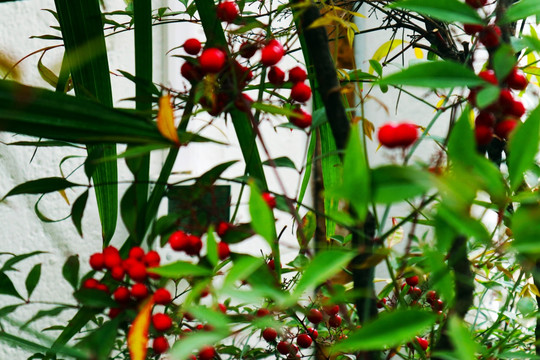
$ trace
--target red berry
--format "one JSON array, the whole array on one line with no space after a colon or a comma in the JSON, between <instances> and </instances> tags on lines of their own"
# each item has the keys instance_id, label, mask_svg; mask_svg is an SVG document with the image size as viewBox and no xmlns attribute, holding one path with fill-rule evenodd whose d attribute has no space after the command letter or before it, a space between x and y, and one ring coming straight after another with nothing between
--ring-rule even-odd
<instances>
[{"instance_id":1,"label":"red berry","mask_svg":"<svg viewBox=\"0 0 540 360\"><path fill-rule=\"evenodd\" d=\"M419 279L417 275L406 278L406 282L409 286L413 287L417 285L419 281Z\"/></svg>"},{"instance_id":2,"label":"red berry","mask_svg":"<svg viewBox=\"0 0 540 360\"><path fill-rule=\"evenodd\" d=\"M98 271L103 269L104 265L104 255L101 253L94 253L94 254L90 256L89 262L92 269Z\"/></svg>"},{"instance_id":3,"label":"red berry","mask_svg":"<svg viewBox=\"0 0 540 360\"><path fill-rule=\"evenodd\" d=\"M113 319L119 315L122 311L122 309L120 308L111 308L109 311L108 316L112 319Z\"/></svg>"},{"instance_id":4,"label":"red berry","mask_svg":"<svg viewBox=\"0 0 540 360\"><path fill-rule=\"evenodd\" d=\"M387 299L385 298L380 299L382 300L377 301L376 306L376 307L380 309L381 309L382 307L383 309L387 302Z\"/></svg>"},{"instance_id":5,"label":"red berry","mask_svg":"<svg viewBox=\"0 0 540 360\"><path fill-rule=\"evenodd\" d=\"M262 333L262 337L268 342L272 342L276 340L277 336L278 335L276 330L272 328L266 328Z\"/></svg>"},{"instance_id":6,"label":"red berry","mask_svg":"<svg viewBox=\"0 0 540 360\"><path fill-rule=\"evenodd\" d=\"M204 329L204 325L203 324L199 324L197 325L196 326L196 330L202 330Z\"/></svg>"},{"instance_id":7,"label":"red berry","mask_svg":"<svg viewBox=\"0 0 540 360\"><path fill-rule=\"evenodd\" d=\"M409 292L411 297L414 299L417 299L421 297L422 291L420 288L416 287L412 287Z\"/></svg>"},{"instance_id":8,"label":"red berry","mask_svg":"<svg viewBox=\"0 0 540 360\"><path fill-rule=\"evenodd\" d=\"M109 291L109 289L107 285L100 283L98 283L95 288L98 290L108 293Z\"/></svg>"},{"instance_id":9,"label":"red berry","mask_svg":"<svg viewBox=\"0 0 540 360\"><path fill-rule=\"evenodd\" d=\"M253 43L243 42L239 49L239 53L243 58L247 58L248 59L254 56L254 55L258 49L258 45L255 43Z\"/></svg>"},{"instance_id":10,"label":"red berry","mask_svg":"<svg viewBox=\"0 0 540 360\"><path fill-rule=\"evenodd\" d=\"M411 145L415 142L418 137L418 133L417 129L415 125L410 123L402 123L398 124L388 123L379 128L378 138L381 145L390 148L403 147L407 147Z\"/></svg>"},{"instance_id":11,"label":"red berry","mask_svg":"<svg viewBox=\"0 0 540 360\"><path fill-rule=\"evenodd\" d=\"M209 289L207 288L206 288L202 290L200 294L200 297L203 298L209 295L210 293Z\"/></svg>"},{"instance_id":12,"label":"red berry","mask_svg":"<svg viewBox=\"0 0 540 360\"><path fill-rule=\"evenodd\" d=\"M144 260L144 264L149 267L155 267L159 266L160 262L160 256L158 252L153 250L151 250L145 255Z\"/></svg>"},{"instance_id":13,"label":"red berry","mask_svg":"<svg viewBox=\"0 0 540 360\"><path fill-rule=\"evenodd\" d=\"M171 294L170 293L167 289L163 288L158 288L154 293L153 298L156 304L164 305L168 305L172 300Z\"/></svg>"},{"instance_id":14,"label":"red berry","mask_svg":"<svg viewBox=\"0 0 540 360\"><path fill-rule=\"evenodd\" d=\"M226 22L231 23L238 17L239 13L239 9L237 5L234 1L224 1L217 5L217 10L216 8L218 20L219 19Z\"/></svg>"},{"instance_id":15,"label":"red berry","mask_svg":"<svg viewBox=\"0 0 540 360\"><path fill-rule=\"evenodd\" d=\"M153 349L156 354L160 354L164 353L168 350L169 346L169 344L167 340L164 336L159 336L154 339L152 347Z\"/></svg>"},{"instance_id":16,"label":"red berry","mask_svg":"<svg viewBox=\"0 0 540 360\"><path fill-rule=\"evenodd\" d=\"M477 75L481 78L487 82L492 83L490 84L498 85L498 81L494 71L490 69L482 71Z\"/></svg>"},{"instance_id":17,"label":"red berry","mask_svg":"<svg viewBox=\"0 0 540 360\"><path fill-rule=\"evenodd\" d=\"M309 327L307 330L307 332L313 340L316 340L318 336L318 331L313 328Z\"/></svg>"},{"instance_id":18,"label":"red berry","mask_svg":"<svg viewBox=\"0 0 540 360\"><path fill-rule=\"evenodd\" d=\"M183 45L184 49L188 54L193 55L197 55L200 51L202 47L200 41L194 38L189 38L191 39L186 40Z\"/></svg>"},{"instance_id":19,"label":"red berry","mask_svg":"<svg viewBox=\"0 0 540 360\"><path fill-rule=\"evenodd\" d=\"M323 307L324 312L330 316L334 316L338 314L340 309L339 310L339 305L328 305Z\"/></svg>"},{"instance_id":20,"label":"red berry","mask_svg":"<svg viewBox=\"0 0 540 360\"><path fill-rule=\"evenodd\" d=\"M272 259L268 261L267 265L270 270L274 271L275 269L275 263L274 259Z\"/></svg>"},{"instance_id":21,"label":"red berry","mask_svg":"<svg viewBox=\"0 0 540 360\"><path fill-rule=\"evenodd\" d=\"M187 236L188 244L185 249L185 252L189 255L194 256L198 256L202 248L202 242L200 238L200 237L193 235L189 235Z\"/></svg>"},{"instance_id":22,"label":"red berry","mask_svg":"<svg viewBox=\"0 0 540 360\"><path fill-rule=\"evenodd\" d=\"M403 147L407 147L413 144L417 140L418 136L418 132L417 128L414 124L408 123L402 123L398 125L396 130L398 135L398 146Z\"/></svg>"},{"instance_id":23,"label":"red berry","mask_svg":"<svg viewBox=\"0 0 540 360\"><path fill-rule=\"evenodd\" d=\"M157 313L152 316L152 323L154 327L157 331L161 331L163 332L169 330L172 326L172 320L168 315L161 313Z\"/></svg>"},{"instance_id":24,"label":"red berry","mask_svg":"<svg viewBox=\"0 0 540 360\"><path fill-rule=\"evenodd\" d=\"M303 348L307 348L311 346L312 342L312 341L311 337L307 334L299 334L297 338L297 343L299 347Z\"/></svg>"},{"instance_id":25,"label":"red berry","mask_svg":"<svg viewBox=\"0 0 540 360\"><path fill-rule=\"evenodd\" d=\"M322 313L317 309L310 309L307 315L307 318L311 323L316 324L320 323L322 321L323 317Z\"/></svg>"},{"instance_id":26,"label":"red berry","mask_svg":"<svg viewBox=\"0 0 540 360\"><path fill-rule=\"evenodd\" d=\"M216 356L216 352L214 347L210 346L205 346L199 351L199 355L198 356L199 360L211 360Z\"/></svg>"},{"instance_id":27,"label":"red berry","mask_svg":"<svg viewBox=\"0 0 540 360\"><path fill-rule=\"evenodd\" d=\"M496 25L489 25L485 27L480 33L479 38L480 42L487 48L493 48L499 45L502 33L500 28Z\"/></svg>"},{"instance_id":28,"label":"red berry","mask_svg":"<svg viewBox=\"0 0 540 360\"><path fill-rule=\"evenodd\" d=\"M284 341L282 341L278 343L277 348L278 352L283 355L286 355L290 353L290 351L291 347L289 343Z\"/></svg>"},{"instance_id":29,"label":"red berry","mask_svg":"<svg viewBox=\"0 0 540 360\"><path fill-rule=\"evenodd\" d=\"M429 345L429 344L428 340L417 336L415 339L416 341L424 351L426 351Z\"/></svg>"},{"instance_id":30,"label":"red berry","mask_svg":"<svg viewBox=\"0 0 540 360\"><path fill-rule=\"evenodd\" d=\"M187 321L193 321L195 319L193 315L191 313L187 312L183 314L185 315L184 316Z\"/></svg>"},{"instance_id":31,"label":"red berry","mask_svg":"<svg viewBox=\"0 0 540 360\"><path fill-rule=\"evenodd\" d=\"M230 255L230 250L228 244L224 242L221 242L217 244L218 248L218 256L220 260L224 260L228 258Z\"/></svg>"},{"instance_id":32,"label":"red berry","mask_svg":"<svg viewBox=\"0 0 540 360\"><path fill-rule=\"evenodd\" d=\"M112 246L108 246L108 247L104 249L103 253L104 259L104 264L106 268L110 270L111 269L116 266L121 265L122 260L119 253L118 249Z\"/></svg>"},{"instance_id":33,"label":"red berry","mask_svg":"<svg viewBox=\"0 0 540 360\"><path fill-rule=\"evenodd\" d=\"M129 254L129 258L131 258L135 259L139 261L143 261L145 254L144 250L140 247L134 247L130 249Z\"/></svg>"},{"instance_id":34,"label":"red berry","mask_svg":"<svg viewBox=\"0 0 540 360\"><path fill-rule=\"evenodd\" d=\"M113 295L114 299L118 302L125 302L129 301L130 297L130 293L128 288L121 286L114 291Z\"/></svg>"},{"instance_id":35,"label":"red berry","mask_svg":"<svg viewBox=\"0 0 540 360\"><path fill-rule=\"evenodd\" d=\"M276 201L275 197L271 194L267 192L262 193L262 195L263 199L270 208L272 209L276 207Z\"/></svg>"},{"instance_id":36,"label":"red berry","mask_svg":"<svg viewBox=\"0 0 540 360\"><path fill-rule=\"evenodd\" d=\"M525 75L519 70L515 67L514 67L506 79L506 82L510 88L517 90L525 90L528 84L528 81Z\"/></svg>"},{"instance_id":37,"label":"red berry","mask_svg":"<svg viewBox=\"0 0 540 360\"><path fill-rule=\"evenodd\" d=\"M233 226L231 223L225 222L224 223L223 221L218 224L216 229L218 236L223 237Z\"/></svg>"},{"instance_id":38,"label":"red berry","mask_svg":"<svg viewBox=\"0 0 540 360\"><path fill-rule=\"evenodd\" d=\"M431 290L427 292L426 297L426 301L431 304L437 300L439 299L438 295L435 291Z\"/></svg>"},{"instance_id":39,"label":"red berry","mask_svg":"<svg viewBox=\"0 0 540 360\"><path fill-rule=\"evenodd\" d=\"M222 50L215 48L208 48L203 51L199 58L200 68L205 73L217 73L221 71L224 67L226 62L226 54Z\"/></svg>"},{"instance_id":40,"label":"red berry","mask_svg":"<svg viewBox=\"0 0 540 360\"><path fill-rule=\"evenodd\" d=\"M191 82L196 82L201 80L203 76L201 73L200 69L195 65L189 62L185 62L181 67L180 71L182 76Z\"/></svg>"},{"instance_id":41,"label":"red berry","mask_svg":"<svg viewBox=\"0 0 540 360\"><path fill-rule=\"evenodd\" d=\"M145 280L147 276L147 272L146 267L143 263L139 262L135 262L127 271L130 278L137 282L141 282Z\"/></svg>"},{"instance_id":42,"label":"red berry","mask_svg":"<svg viewBox=\"0 0 540 360\"><path fill-rule=\"evenodd\" d=\"M495 123L495 117L492 113L485 111L481 111L475 120L475 125L477 126L481 125L483 126L492 127Z\"/></svg>"},{"instance_id":43,"label":"red berry","mask_svg":"<svg viewBox=\"0 0 540 360\"><path fill-rule=\"evenodd\" d=\"M523 104L520 100L516 99L515 98L508 110L507 108L506 114L513 116L517 118L521 118L525 113L525 108Z\"/></svg>"},{"instance_id":44,"label":"red berry","mask_svg":"<svg viewBox=\"0 0 540 360\"><path fill-rule=\"evenodd\" d=\"M305 70L298 66L295 67L289 70L289 76L288 80L293 83L303 82L307 79L307 75Z\"/></svg>"},{"instance_id":45,"label":"red berry","mask_svg":"<svg viewBox=\"0 0 540 360\"><path fill-rule=\"evenodd\" d=\"M506 113L507 112L512 108L514 101L514 97L511 90L507 89L502 89L500 92L499 98L498 100L498 104L502 111Z\"/></svg>"},{"instance_id":46,"label":"red berry","mask_svg":"<svg viewBox=\"0 0 540 360\"><path fill-rule=\"evenodd\" d=\"M279 46L273 43L264 47L261 52L261 63L265 66L272 66L278 63L282 58L284 54L283 48L280 44Z\"/></svg>"},{"instance_id":47,"label":"red berry","mask_svg":"<svg viewBox=\"0 0 540 360\"><path fill-rule=\"evenodd\" d=\"M99 284L99 283L96 279L92 278L86 279L83 283L82 287L86 289L96 289Z\"/></svg>"},{"instance_id":48,"label":"red berry","mask_svg":"<svg viewBox=\"0 0 540 360\"><path fill-rule=\"evenodd\" d=\"M227 310L227 308L224 304L220 303L218 305L219 312L220 311L225 314L226 314Z\"/></svg>"},{"instance_id":49,"label":"red berry","mask_svg":"<svg viewBox=\"0 0 540 360\"><path fill-rule=\"evenodd\" d=\"M477 144L482 146L483 145L488 145L491 141L493 137L493 128L489 126L481 125L477 125L475 128L475 139Z\"/></svg>"},{"instance_id":50,"label":"red berry","mask_svg":"<svg viewBox=\"0 0 540 360\"><path fill-rule=\"evenodd\" d=\"M484 7L487 2L487 0L466 0L466 3L470 6L476 9L479 8Z\"/></svg>"},{"instance_id":51,"label":"red berry","mask_svg":"<svg viewBox=\"0 0 540 360\"><path fill-rule=\"evenodd\" d=\"M294 100L300 102L305 102L311 98L311 88L303 82L299 82L295 84L292 86L291 91L290 97Z\"/></svg>"},{"instance_id":52,"label":"red berry","mask_svg":"<svg viewBox=\"0 0 540 360\"><path fill-rule=\"evenodd\" d=\"M131 296L132 296L136 299L142 299L147 297L148 295L148 291L147 286L141 283L137 283L133 285L131 289Z\"/></svg>"},{"instance_id":53,"label":"red berry","mask_svg":"<svg viewBox=\"0 0 540 360\"><path fill-rule=\"evenodd\" d=\"M471 35L478 33L483 30L484 26L480 25L472 24L464 24L464 30L466 34Z\"/></svg>"},{"instance_id":54,"label":"red berry","mask_svg":"<svg viewBox=\"0 0 540 360\"><path fill-rule=\"evenodd\" d=\"M285 79L285 74L280 68L276 66L272 66L268 72L268 78L269 82L277 87L281 86L284 83Z\"/></svg>"},{"instance_id":55,"label":"red berry","mask_svg":"<svg viewBox=\"0 0 540 360\"><path fill-rule=\"evenodd\" d=\"M170 235L168 242L172 249L178 251L183 251L187 248L188 244L188 234L180 230L176 231Z\"/></svg>"},{"instance_id":56,"label":"red berry","mask_svg":"<svg viewBox=\"0 0 540 360\"><path fill-rule=\"evenodd\" d=\"M120 265L121 266L115 266L111 271L111 277L115 280L119 281L123 281L123 280L125 276L125 272L124 268Z\"/></svg>"},{"instance_id":57,"label":"red berry","mask_svg":"<svg viewBox=\"0 0 540 360\"><path fill-rule=\"evenodd\" d=\"M335 328L339 327L341 324L342 320L340 316L338 315L333 315L335 316L331 316L328 321L330 327Z\"/></svg>"},{"instance_id":58,"label":"red berry","mask_svg":"<svg viewBox=\"0 0 540 360\"><path fill-rule=\"evenodd\" d=\"M497 124L496 123L495 130L495 134L501 138L506 140L518 124L518 120L510 118L503 120Z\"/></svg>"},{"instance_id":59,"label":"red berry","mask_svg":"<svg viewBox=\"0 0 540 360\"><path fill-rule=\"evenodd\" d=\"M301 108L297 108L292 111L296 114L289 118L289 121L296 126L303 129L310 127L312 123L312 116Z\"/></svg>"},{"instance_id":60,"label":"red berry","mask_svg":"<svg viewBox=\"0 0 540 360\"><path fill-rule=\"evenodd\" d=\"M435 300L431 305L432 309L437 312L442 310L444 307L444 303L439 299L437 300Z\"/></svg>"},{"instance_id":61,"label":"red berry","mask_svg":"<svg viewBox=\"0 0 540 360\"><path fill-rule=\"evenodd\" d=\"M264 308L261 308L257 310L256 315L258 317L262 317L266 316L270 314L270 311L268 309Z\"/></svg>"}]
</instances>

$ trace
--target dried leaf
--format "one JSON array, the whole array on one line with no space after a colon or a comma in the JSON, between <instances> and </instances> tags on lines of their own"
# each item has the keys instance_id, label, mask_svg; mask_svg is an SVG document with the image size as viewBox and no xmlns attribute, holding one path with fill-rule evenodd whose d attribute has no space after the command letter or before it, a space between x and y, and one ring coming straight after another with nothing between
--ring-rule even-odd
<instances>
[{"instance_id":1,"label":"dried leaf","mask_svg":"<svg viewBox=\"0 0 540 360\"><path fill-rule=\"evenodd\" d=\"M159 100L159 109L157 119L157 126L160 133L166 138L174 142L175 144L180 145L180 143L175 125L174 124L174 116L172 104L171 100L171 96L168 94L163 96Z\"/></svg>"}]
</instances>

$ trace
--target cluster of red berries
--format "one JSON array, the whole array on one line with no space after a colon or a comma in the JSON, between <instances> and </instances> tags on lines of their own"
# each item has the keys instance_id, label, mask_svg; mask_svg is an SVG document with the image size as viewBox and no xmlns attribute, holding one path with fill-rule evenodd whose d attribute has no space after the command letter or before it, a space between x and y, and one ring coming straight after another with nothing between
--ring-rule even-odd
<instances>
[{"instance_id":1,"label":"cluster of red berries","mask_svg":"<svg viewBox=\"0 0 540 360\"><path fill-rule=\"evenodd\" d=\"M378 139L381 145L388 148L405 148L411 145L416 141L418 137L418 133L417 126L414 124L406 122L403 122L398 124L392 123L387 123L380 127L378 134Z\"/></svg>"},{"instance_id":2,"label":"cluster of red berries","mask_svg":"<svg viewBox=\"0 0 540 360\"><path fill-rule=\"evenodd\" d=\"M216 9L217 17L222 21L229 23L233 23L238 16L240 11L236 2L232 1L223 1L217 5Z\"/></svg>"},{"instance_id":3,"label":"cluster of red berries","mask_svg":"<svg viewBox=\"0 0 540 360\"><path fill-rule=\"evenodd\" d=\"M497 25L493 24L485 25L469 24L465 24L464 29L465 33L469 35L474 35L478 34L478 38L481 43L488 49L493 49L500 45L501 37L501 29ZM475 9L481 8L485 6L488 0L466 0L466 3L470 6Z\"/></svg>"},{"instance_id":4,"label":"cluster of red berries","mask_svg":"<svg viewBox=\"0 0 540 360\"><path fill-rule=\"evenodd\" d=\"M419 283L419 277L416 275L407 277L401 287L401 291L407 291L406 295L410 296L410 305L417 305L421 298L423 293L422 289L417 286ZM435 291L431 290L426 293L425 299L425 303L429 305L432 309L435 312L439 315L442 315L442 311L444 307L444 304ZM381 309L386 307L389 303L386 298L382 298L376 303L377 308Z\"/></svg>"},{"instance_id":5,"label":"cluster of red berries","mask_svg":"<svg viewBox=\"0 0 540 360\"><path fill-rule=\"evenodd\" d=\"M170 235L168 242L172 249L176 251L182 251L191 256L199 256L203 245L200 237L195 235L189 234L179 229ZM224 242L220 242L217 244L218 252L218 256L220 260L226 260L230 255L230 250L228 244ZM222 236L229 229L231 225L227 223L220 223L218 226L218 235Z\"/></svg>"}]
</instances>

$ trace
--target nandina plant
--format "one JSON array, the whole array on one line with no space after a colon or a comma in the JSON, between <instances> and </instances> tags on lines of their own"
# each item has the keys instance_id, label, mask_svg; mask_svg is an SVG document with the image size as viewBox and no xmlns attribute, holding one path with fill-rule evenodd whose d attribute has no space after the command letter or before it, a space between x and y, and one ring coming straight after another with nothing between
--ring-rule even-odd
<instances>
[{"instance_id":1,"label":"nandina plant","mask_svg":"<svg viewBox=\"0 0 540 360\"><path fill-rule=\"evenodd\" d=\"M186 10L152 9L150 1L134 1L125 9L104 13L97 0L56 0L54 9L66 54L59 76L46 76L57 92L0 80L0 129L55 142L25 142L14 145L82 145L89 151L82 167L89 183L75 183L69 176L34 179L15 187L3 197L75 190L70 216L79 234L90 191L95 191L102 228L101 251L81 258L92 270L80 275L78 256L67 258L61 274L73 287L73 303L68 305L46 300L53 307L41 310L25 324L11 315L16 309L34 303L33 293L42 273L38 263L25 276L26 297L13 282L15 266L40 252L1 255L0 296L18 300L0 308L1 320L17 326L21 333L0 330L0 341L29 350L29 359L261 359L265 358L384 359L469 359L536 358L537 335L539 233L538 165L536 161L540 139L540 110L521 101L529 90L537 90L539 43L534 27L525 35L531 17L540 15L536 0L458 1L407 0L333 4L292 1L285 4L205 0L181 1ZM175 196L175 184L169 179L180 148L199 142L215 141L189 128L194 115L208 114L216 123L231 119L246 166L236 179L222 175L236 162L218 164L192 180L180 194L188 212L157 213L161 200ZM183 62L179 70L187 86L176 90L152 82L152 25L187 21L202 25L207 39L191 38L173 49ZM105 38L125 29L135 32L136 74L121 73L136 86L135 111L113 108ZM279 168L299 169L289 157L270 158L272 143L266 143L261 124L271 122L309 137L301 172L299 196L287 196ZM374 124L365 110L367 101L382 104L389 89L429 109L425 119L414 118ZM217 181L241 184L252 220L241 224L235 215L215 218L213 212L224 213L215 202L203 209L198 203L216 196ZM353 65L344 53L379 29L393 29L393 36L374 53L370 62ZM70 321L49 329L49 337L27 326L43 316L55 316L69 308L76 310ZM284 230L276 227L277 212L289 213L299 244L292 250L283 243ZM160 149L168 152L157 180L149 177L150 152ZM133 179L119 201L117 164L125 161ZM116 229L118 207L128 236L118 247L110 244ZM424 60L394 72L390 66L411 51ZM265 244L260 256L249 255L245 244L257 235ZM310 178L316 182L318 204L309 207L304 198ZM377 27L360 31L354 20L367 15L378 21ZM263 166L269 166L279 180L276 189L269 186ZM386 162L374 167L371 160L379 146ZM433 96L418 96L411 87L426 88ZM281 261L284 250L295 253L291 262ZM284 58L304 59L287 69ZM129 145L124 153L116 154L116 143ZM118 14L131 17L127 24L117 22ZM164 261L163 251L172 251L175 259ZM433 128L445 128L443 135L434 135ZM431 153L417 156L421 145ZM406 28L410 37L398 40ZM92 48L91 61L83 57ZM242 191L235 203L243 203Z\"/></svg>"}]
</instances>

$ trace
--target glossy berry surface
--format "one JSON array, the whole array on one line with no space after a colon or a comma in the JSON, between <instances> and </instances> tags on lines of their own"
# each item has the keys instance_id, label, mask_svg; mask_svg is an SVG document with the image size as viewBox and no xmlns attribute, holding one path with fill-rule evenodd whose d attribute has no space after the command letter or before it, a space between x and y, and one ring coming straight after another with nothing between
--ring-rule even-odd
<instances>
[{"instance_id":1,"label":"glossy berry surface","mask_svg":"<svg viewBox=\"0 0 540 360\"><path fill-rule=\"evenodd\" d=\"M272 328L267 328L263 330L262 335L263 339L268 342L272 342L276 340L277 336L278 335L276 330Z\"/></svg>"},{"instance_id":2,"label":"glossy berry surface","mask_svg":"<svg viewBox=\"0 0 540 360\"><path fill-rule=\"evenodd\" d=\"M297 108L292 111L296 114L289 118L289 121L296 126L303 129L310 127L312 123L312 115L300 108Z\"/></svg>"},{"instance_id":3,"label":"glossy berry surface","mask_svg":"<svg viewBox=\"0 0 540 360\"><path fill-rule=\"evenodd\" d=\"M328 321L329 326L333 328L336 328L340 326L342 321L341 317L338 315L333 315L335 316L331 316Z\"/></svg>"},{"instance_id":4,"label":"glossy berry surface","mask_svg":"<svg viewBox=\"0 0 540 360\"><path fill-rule=\"evenodd\" d=\"M324 312L330 316L333 316L338 314L339 312L339 305L327 305L323 307Z\"/></svg>"},{"instance_id":5,"label":"glossy berry surface","mask_svg":"<svg viewBox=\"0 0 540 360\"><path fill-rule=\"evenodd\" d=\"M275 197L271 194L267 192L263 192L262 195L263 199L270 208L272 209L276 207L276 201Z\"/></svg>"},{"instance_id":6,"label":"glossy berry surface","mask_svg":"<svg viewBox=\"0 0 540 360\"><path fill-rule=\"evenodd\" d=\"M163 305L168 305L172 300L171 294L170 293L167 289L163 288L158 288L154 293L153 298L156 304Z\"/></svg>"},{"instance_id":7,"label":"glossy berry surface","mask_svg":"<svg viewBox=\"0 0 540 360\"><path fill-rule=\"evenodd\" d=\"M191 39L186 40L183 45L184 49L187 53L191 55L195 55L199 54L200 50L201 50L202 46L200 41L194 38L189 38Z\"/></svg>"},{"instance_id":8,"label":"glossy berry surface","mask_svg":"<svg viewBox=\"0 0 540 360\"><path fill-rule=\"evenodd\" d=\"M302 82L297 83L292 86L291 91L290 98L298 102L303 102L301 103L308 101L311 97L311 88L306 84Z\"/></svg>"},{"instance_id":9,"label":"glossy berry surface","mask_svg":"<svg viewBox=\"0 0 540 360\"><path fill-rule=\"evenodd\" d=\"M143 263L139 262L135 262L128 270L128 274L131 279L137 282L141 282L145 280L147 278L147 274L146 267Z\"/></svg>"},{"instance_id":10,"label":"glossy berry surface","mask_svg":"<svg viewBox=\"0 0 540 360\"><path fill-rule=\"evenodd\" d=\"M307 334L299 334L297 338L297 343L299 347L303 348L307 348L311 346L312 342L312 338Z\"/></svg>"},{"instance_id":11,"label":"glossy berry surface","mask_svg":"<svg viewBox=\"0 0 540 360\"><path fill-rule=\"evenodd\" d=\"M149 267L155 267L159 266L160 262L160 256L158 252L153 250L149 251L148 251L143 260L144 264Z\"/></svg>"},{"instance_id":12,"label":"glossy berry surface","mask_svg":"<svg viewBox=\"0 0 540 360\"><path fill-rule=\"evenodd\" d=\"M303 82L307 79L307 75L305 70L298 66L296 66L289 70L289 76L288 81L289 81L293 83Z\"/></svg>"},{"instance_id":13,"label":"glossy berry surface","mask_svg":"<svg viewBox=\"0 0 540 360\"><path fill-rule=\"evenodd\" d=\"M213 359L216 355L216 351L215 351L214 347L210 346L206 346L199 351L198 359L201 360L209 360Z\"/></svg>"},{"instance_id":14,"label":"glossy berry surface","mask_svg":"<svg viewBox=\"0 0 540 360\"><path fill-rule=\"evenodd\" d=\"M387 123L380 128L378 134L378 138L381 145L390 148L407 147L413 144L417 140L418 136L418 130L414 124L406 123L395 124L393 123Z\"/></svg>"},{"instance_id":15,"label":"glossy berry surface","mask_svg":"<svg viewBox=\"0 0 540 360\"><path fill-rule=\"evenodd\" d=\"M415 339L416 341L424 351L426 351L429 345L429 343L427 339L420 337L417 336Z\"/></svg>"},{"instance_id":16,"label":"glossy berry surface","mask_svg":"<svg viewBox=\"0 0 540 360\"><path fill-rule=\"evenodd\" d=\"M497 47L500 43L502 33L500 28L495 25L489 25L484 28L480 33L479 38L480 41L487 49Z\"/></svg>"},{"instance_id":17,"label":"glossy berry surface","mask_svg":"<svg viewBox=\"0 0 540 360\"><path fill-rule=\"evenodd\" d=\"M465 33L469 35L473 35L478 33L482 31L484 27L482 25L472 24L464 24L464 29Z\"/></svg>"},{"instance_id":18,"label":"glossy berry surface","mask_svg":"<svg viewBox=\"0 0 540 360\"><path fill-rule=\"evenodd\" d=\"M136 283L138 284L134 284L131 289L131 296L135 298L136 299L142 299L148 296L148 291L147 286L141 283Z\"/></svg>"},{"instance_id":19,"label":"glossy berry surface","mask_svg":"<svg viewBox=\"0 0 540 360\"><path fill-rule=\"evenodd\" d=\"M323 317L322 313L317 309L310 309L307 315L307 318L311 323L316 324L320 323L322 321Z\"/></svg>"},{"instance_id":20,"label":"glossy berry surface","mask_svg":"<svg viewBox=\"0 0 540 360\"><path fill-rule=\"evenodd\" d=\"M188 235L184 232L180 230L176 231L170 235L168 242L172 249L178 251L184 251L188 245Z\"/></svg>"},{"instance_id":21,"label":"glossy berry surface","mask_svg":"<svg viewBox=\"0 0 540 360\"><path fill-rule=\"evenodd\" d=\"M279 67L273 66L272 66L268 72L268 81L272 84L276 86L280 86L284 83L285 79L285 74Z\"/></svg>"},{"instance_id":22,"label":"glossy berry surface","mask_svg":"<svg viewBox=\"0 0 540 360\"><path fill-rule=\"evenodd\" d=\"M230 23L234 22L234 20L238 17L239 13L239 9L237 4L233 1L224 1L217 5L217 6L216 10L218 19Z\"/></svg>"},{"instance_id":23,"label":"glossy berry surface","mask_svg":"<svg viewBox=\"0 0 540 360\"><path fill-rule=\"evenodd\" d=\"M491 141L493 137L493 129L491 126L481 125L477 125L474 130L475 130L475 139L477 144L482 146L483 145L488 145Z\"/></svg>"},{"instance_id":24,"label":"glossy berry surface","mask_svg":"<svg viewBox=\"0 0 540 360\"><path fill-rule=\"evenodd\" d=\"M166 338L162 336L158 337L156 337L153 342L152 347L154 351L156 354L160 354L164 353L168 350L169 346L169 344Z\"/></svg>"},{"instance_id":25,"label":"glossy berry surface","mask_svg":"<svg viewBox=\"0 0 540 360\"><path fill-rule=\"evenodd\" d=\"M482 71L477 75L481 78L487 82L492 83L490 84L498 85L498 81L494 71L490 69Z\"/></svg>"},{"instance_id":26,"label":"glossy berry surface","mask_svg":"<svg viewBox=\"0 0 540 360\"><path fill-rule=\"evenodd\" d=\"M406 278L406 283L410 286L416 286L418 284L419 280L418 276L414 275L416 276L413 276Z\"/></svg>"},{"instance_id":27,"label":"glossy berry surface","mask_svg":"<svg viewBox=\"0 0 540 360\"><path fill-rule=\"evenodd\" d=\"M152 324L156 330L161 331L165 331L169 330L172 326L172 320L168 315L161 313L157 313L152 316Z\"/></svg>"},{"instance_id":28,"label":"glossy berry surface","mask_svg":"<svg viewBox=\"0 0 540 360\"><path fill-rule=\"evenodd\" d=\"M280 341L277 346L277 350L280 354L285 355L289 354L290 350L291 347L289 343L284 341Z\"/></svg>"},{"instance_id":29,"label":"glossy berry surface","mask_svg":"<svg viewBox=\"0 0 540 360\"><path fill-rule=\"evenodd\" d=\"M199 58L199 62L201 70L205 73L217 73L221 71L224 67L226 62L226 54L222 50L215 48L208 48L203 51Z\"/></svg>"},{"instance_id":30,"label":"glossy berry surface","mask_svg":"<svg viewBox=\"0 0 540 360\"><path fill-rule=\"evenodd\" d=\"M224 260L228 258L230 255L230 250L228 244L224 242L221 242L217 244L218 250L218 256L220 260Z\"/></svg>"},{"instance_id":31,"label":"glossy berry surface","mask_svg":"<svg viewBox=\"0 0 540 360\"><path fill-rule=\"evenodd\" d=\"M108 247L104 249L103 253L104 259L104 266L109 270L116 266L121 265L122 260L120 256L119 252L116 248L112 246L108 246Z\"/></svg>"},{"instance_id":32,"label":"glossy berry surface","mask_svg":"<svg viewBox=\"0 0 540 360\"><path fill-rule=\"evenodd\" d=\"M318 338L318 331L313 328L309 327L307 330L307 332L312 339L315 340Z\"/></svg>"},{"instance_id":33,"label":"glossy berry surface","mask_svg":"<svg viewBox=\"0 0 540 360\"><path fill-rule=\"evenodd\" d=\"M506 138L507 140L514 129L515 129L519 122L518 120L514 119L505 119L498 123L495 127L495 134L501 138L506 140Z\"/></svg>"},{"instance_id":34,"label":"glossy berry surface","mask_svg":"<svg viewBox=\"0 0 540 360\"><path fill-rule=\"evenodd\" d=\"M525 75L521 71L514 67L506 79L506 82L510 88L517 90L525 90L528 84L528 81Z\"/></svg>"},{"instance_id":35,"label":"glossy berry surface","mask_svg":"<svg viewBox=\"0 0 540 360\"><path fill-rule=\"evenodd\" d=\"M231 223L222 221L220 222L219 222L216 228L216 233L217 231L218 236L222 237L226 235L226 234L233 226Z\"/></svg>"},{"instance_id":36,"label":"glossy berry surface","mask_svg":"<svg viewBox=\"0 0 540 360\"><path fill-rule=\"evenodd\" d=\"M125 276L125 271L122 266L119 265L112 268L110 273L112 278L115 280L119 281L123 281L123 280Z\"/></svg>"},{"instance_id":37,"label":"glossy berry surface","mask_svg":"<svg viewBox=\"0 0 540 360\"><path fill-rule=\"evenodd\" d=\"M261 63L265 66L272 66L277 64L282 58L284 54L284 51L282 47L274 44L271 45L269 44L262 49L261 54Z\"/></svg>"},{"instance_id":38,"label":"glossy berry surface","mask_svg":"<svg viewBox=\"0 0 540 360\"><path fill-rule=\"evenodd\" d=\"M98 271L103 269L104 265L104 255L101 253L96 253L92 255L91 254L89 261L89 263L92 269Z\"/></svg>"}]
</instances>

